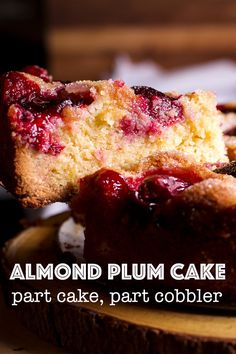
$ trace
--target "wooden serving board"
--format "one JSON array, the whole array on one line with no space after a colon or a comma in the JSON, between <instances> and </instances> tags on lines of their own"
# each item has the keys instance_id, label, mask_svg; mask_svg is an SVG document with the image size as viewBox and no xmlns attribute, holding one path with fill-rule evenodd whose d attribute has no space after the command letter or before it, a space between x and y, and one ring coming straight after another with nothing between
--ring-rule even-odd
<instances>
[{"instance_id":1,"label":"wooden serving board","mask_svg":"<svg viewBox=\"0 0 236 354\"><path fill-rule=\"evenodd\" d=\"M53 295L53 301L49 303L23 303L14 308L23 323L34 332L43 338L63 347L70 348L69 352L101 354L183 354L191 353L202 354L231 354L236 353L236 316L193 313L187 311L173 310L166 310L156 306L124 304L114 307L109 306L106 291L103 287L99 289L104 300L104 305L88 303L84 304L71 303L61 304L56 301L54 297L58 291L74 291L78 288L89 291L93 290L97 291L96 285L88 285L80 281L26 281L8 281L9 275L14 263L38 262L43 263L58 262L58 255L56 249L56 238L58 226L64 217L60 216L60 222L54 219L39 226L30 228L26 230L7 244L4 250L3 264L4 286L5 298L11 302L10 291L37 291L49 289ZM41 353L62 353L52 347L51 351L46 349L41 349ZM13 333L14 338L9 337L11 344L18 336L17 331ZM28 338L38 343L33 335ZM24 353L40 353L32 350ZM0 339L0 343L4 344L4 339Z\"/></svg>"},{"instance_id":2,"label":"wooden serving board","mask_svg":"<svg viewBox=\"0 0 236 354\"><path fill-rule=\"evenodd\" d=\"M20 322L13 310L6 306L2 294L2 290L0 286L0 354L17 354L15 353L23 354L69 354L69 352L65 350L38 338L37 336L25 328Z\"/></svg>"}]
</instances>

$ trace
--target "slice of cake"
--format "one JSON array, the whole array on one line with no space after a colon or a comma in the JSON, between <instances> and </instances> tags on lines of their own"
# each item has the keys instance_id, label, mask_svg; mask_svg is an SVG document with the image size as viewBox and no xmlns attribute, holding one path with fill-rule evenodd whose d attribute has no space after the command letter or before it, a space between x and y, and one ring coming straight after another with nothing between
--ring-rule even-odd
<instances>
[{"instance_id":1,"label":"slice of cake","mask_svg":"<svg viewBox=\"0 0 236 354\"><path fill-rule=\"evenodd\" d=\"M198 91L183 95L175 94L164 94L149 87L128 87L121 81L81 81L70 83L54 82L45 70L35 67L27 67L24 72L9 72L1 77L0 148L0 177L6 188L17 196L25 206L37 207L51 202L67 200L77 187L79 178L93 173L103 167L114 169L121 172L129 171L133 164L138 164L142 159L159 151L176 151L193 156L197 162L213 164L227 161L220 125L220 120L214 95L208 92Z\"/></svg>"}]
</instances>

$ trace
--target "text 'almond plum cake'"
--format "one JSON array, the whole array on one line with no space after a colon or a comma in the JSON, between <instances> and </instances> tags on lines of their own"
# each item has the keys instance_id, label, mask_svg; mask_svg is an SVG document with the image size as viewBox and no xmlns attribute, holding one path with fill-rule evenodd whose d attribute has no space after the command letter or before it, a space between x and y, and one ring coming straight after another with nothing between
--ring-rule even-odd
<instances>
[{"instance_id":1,"label":"text 'almond plum cake'","mask_svg":"<svg viewBox=\"0 0 236 354\"><path fill-rule=\"evenodd\" d=\"M70 196L78 187L78 180L103 168L112 169L125 175L144 159L159 152L167 152L176 151L193 157L196 162L204 164L214 164L227 161L220 123L220 116L216 108L215 96L210 92L198 91L181 95L173 93L165 94L148 87L128 87L121 81L106 80L102 81L80 81L68 83L53 81L46 71L35 66L27 68L21 72L10 71L1 77L0 146L0 177L6 188L17 196L24 205L38 207L51 202L68 200Z\"/></svg>"}]
</instances>

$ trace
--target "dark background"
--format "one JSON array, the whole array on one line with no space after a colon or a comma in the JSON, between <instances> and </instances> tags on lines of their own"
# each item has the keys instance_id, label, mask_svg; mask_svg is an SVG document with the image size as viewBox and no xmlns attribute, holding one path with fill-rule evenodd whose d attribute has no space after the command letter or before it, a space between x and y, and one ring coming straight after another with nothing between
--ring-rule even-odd
<instances>
[{"instance_id":1,"label":"dark background","mask_svg":"<svg viewBox=\"0 0 236 354\"><path fill-rule=\"evenodd\" d=\"M42 66L46 66L46 57L44 41L45 15L44 1L26 0L0 0L0 44L1 48L0 53L0 69L1 73L8 70L17 69L21 69L25 64L37 63Z\"/></svg>"},{"instance_id":2,"label":"dark background","mask_svg":"<svg viewBox=\"0 0 236 354\"><path fill-rule=\"evenodd\" d=\"M182 0L121 0L117 1L103 0L96 1L88 0L84 1L78 0L0 0L0 41L1 45L0 72L21 67L33 63L49 67L54 76L64 80L83 79L87 78L96 79L110 74L116 55L125 53L129 54L132 60L137 61L150 58L167 68L175 68L190 64L224 57L236 59L236 0L200 0L196 1Z\"/></svg>"}]
</instances>

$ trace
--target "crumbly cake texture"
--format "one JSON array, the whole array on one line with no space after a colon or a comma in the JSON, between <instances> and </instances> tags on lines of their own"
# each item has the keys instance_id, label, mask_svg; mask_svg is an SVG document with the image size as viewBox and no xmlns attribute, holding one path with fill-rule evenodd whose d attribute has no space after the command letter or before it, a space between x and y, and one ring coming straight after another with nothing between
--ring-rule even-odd
<instances>
[{"instance_id":1,"label":"crumbly cake texture","mask_svg":"<svg viewBox=\"0 0 236 354\"><path fill-rule=\"evenodd\" d=\"M210 163L227 162L220 124L220 118L214 95L208 92L198 91L183 95L173 94L164 94L148 87L138 87L130 88L121 81L81 81L70 83L54 82L45 70L35 67L27 67L24 72L9 72L1 77L0 157L0 177L6 188L17 196L25 206L38 207L56 201L67 201L77 188L79 179L96 171L103 167L114 169L123 173L128 173L132 166L141 162L145 157L161 152L176 151L190 155L199 163Z\"/></svg>"},{"instance_id":2,"label":"crumbly cake texture","mask_svg":"<svg viewBox=\"0 0 236 354\"><path fill-rule=\"evenodd\" d=\"M178 287L183 288L187 287L193 289L200 288L215 291L221 290L226 297L232 297L235 301L236 263L235 258L236 236L236 179L232 176L216 173L182 155L170 153L165 154L159 153L154 157L147 159L142 165L137 168L137 174L131 178L124 177L116 171L103 169L90 176L86 177L80 181L80 191L72 200L71 206L74 219L85 227L85 241L84 256L86 261L98 263L105 266L109 263L150 263L155 264L164 263L167 269L175 263L193 263L197 266L202 263L221 263L226 264L227 273L225 281L197 281L178 282ZM161 286L176 287L176 283L170 278L166 278Z\"/></svg>"}]
</instances>

